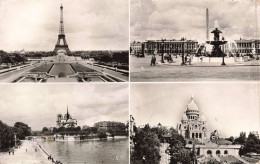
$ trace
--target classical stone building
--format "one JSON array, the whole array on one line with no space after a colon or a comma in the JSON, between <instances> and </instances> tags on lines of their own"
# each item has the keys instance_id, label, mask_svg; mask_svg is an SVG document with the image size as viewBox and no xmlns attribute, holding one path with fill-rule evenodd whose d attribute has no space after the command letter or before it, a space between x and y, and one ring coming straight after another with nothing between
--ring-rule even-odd
<instances>
[{"instance_id":1,"label":"classical stone building","mask_svg":"<svg viewBox=\"0 0 260 164\"><path fill-rule=\"evenodd\" d=\"M136 54L141 53L142 49L142 43L138 41L134 41L130 43L131 53L132 54Z\"/></svg>"},{"instance_id":2,"label":"classical stone building","mask_svg":"<svg viewBox=\"0 0 260 164\"><path fill-rule=\"evenodd\" d=\"M233 54L240 54L238 55L243 56L249 54L255 55L260 53L260 40L250 39L244 39L240 38L239 40L230 41L224 45L223 49L224 51L224 53L228 54L232 53Z\"/></svg>"},{"instance_id":3,"label":"classical stone building","mask_svg":"<svg viewBox=\"0 0 260 164\"><path fill-rule=\"evenodd\" d=\"M186 38L182 38L179 40L174 40L176 39L168 40L148 40L144 42L144 53L149 55L150 54L156 54L167 53L174 54L189 53L195 53L198 47L198 42L195 40L187 40Z\"/></svg>"},{"instance_id":4,"label":"classical stone building","mask_svg":"<svg viewBox=\"0 0 260 164\"><path fill-rule=\"evenodd\" d=\"M209 159L215 158L214 159L220 162L225 162L230 163L230 161L248 163L244 159L239 156L239 150L242 145L233 145L232 142L222 139L220 133L216 130L210 133L207 123L206 117L200 113L199 108L195 102L193 95L190 102L187 105L187 107L179 123L177 123L177 132L183 136L186 141L186 148L191 150L195 149L196 154L201 158L196 159L198 163L203 163ZM168 160L167 158L164 160Z\"/></svg>"},{"instance_id":5,"label":"classical stone building","mask_svg":"<svg viewBox=\"0 0 260 164\"><path fill-rule=\"evenodd\" d=\"M202 114L200 114L198 107L196 104L194 99L192 95L191 100L191 101L188 105L187 103L187 108L182 117L182 118L181 122L177 123L177 130L179 134L181 134L186 140L186 138L197 139L201 141L205 140L203 139L208 139L209 137L207 133L207 124L205 116Z\"/></svg>"},{"instance_id":6,"label":"classical stone building","mask_svg":"<svg viewBox=\"0 0 260 164\"><path fill-rule=\"evenodd\" d=\"M67 109L67 113L63 115L65 116L61 115L63 114L58 114L57 117L57 122L56 120L57 124L57 128L64 127L75 127L77 124L77 120L72 118L73 117L69 114L68 110L68 106Z\"/></svg>"}]
</instances>

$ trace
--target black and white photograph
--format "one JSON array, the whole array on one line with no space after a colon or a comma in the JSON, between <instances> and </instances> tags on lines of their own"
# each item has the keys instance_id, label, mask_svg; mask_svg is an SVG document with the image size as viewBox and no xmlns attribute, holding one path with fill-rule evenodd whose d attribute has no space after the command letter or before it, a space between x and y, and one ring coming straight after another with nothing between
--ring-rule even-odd
<instances>
[{"instance_id":1,"label":"black and white photograph","mask_svg":"<svg viewBox=\"0 0 260 164\"><path fill-rule=\"evenodd\" d=\"M255 88L259 88L259 84L255 83L248 84L246 83L238 83L234 84L228 83L196 83L168 84L163 83L159 84L131 84L130 105L130 135L131 143L130 147L131 155L131 164L139 163L186 164L240 164L244 163L249 164L259 164L259 158L260 142L259 135L259 128L260 124L259 119L260 114L259 107L259 91Z\"/></svg>"},{"instance_id":2,"label":"black and white photograph","mask_svg":"<svg viewBox=\"0 0 260 164\"><path fill-rule=\"evenodd\" d=\"M0 0L0 164L260 164L260 40L260 0Z\"/></svg>"},{"instance_id":3,"label":"black and white photograph","mask_svg":"<svg viewBox=\"0 0 260 164\"><path fill-rule=\"evenodd\" d=\"M97 1L93 0L81 0L77 1L71 0L60 0L56 1L50 0L0 0L0 34L1 38L0 45L0 64L0 82L5 83L45 83L68 82L127 82L129 78L129 5L128 1L116 0L109 0L111 1L101 0Z\"/></svg>"},{"instance_id":4,"label":"black and white photograph","mask_svg":"<svg viewBox=\"0 0 260 164\"><path fill-rule=\"evenodd\" d=\"M259 0L198 0L194 1L190 0L130 0L131 4L130 13L130 49L131 81L136 82L153 82L206 81L256 81L260 79L259 71L260 67L259 61L260 45L259 33L260 33L258 22L260 18Z\"/></svg>"},{"instance_id":5,"label":"black and white photograph","mask_svg":"<svg viewBox=\"0 0 260 164\"><path fill-rule=\"evenodd\" d=\"M129 116L128 101L128 85L123 84L115 85L100 84L90 85L57 84L47 85L28 85L23 84L14 86L6 85L0 85L1 92L0 95L1 100L0 117L0 164L69 164L73 163L77 164L96 163L104 164L112 163L119 164L128 163L129 159L129 148L128 125Z\"/></svg>"}]
</instances>

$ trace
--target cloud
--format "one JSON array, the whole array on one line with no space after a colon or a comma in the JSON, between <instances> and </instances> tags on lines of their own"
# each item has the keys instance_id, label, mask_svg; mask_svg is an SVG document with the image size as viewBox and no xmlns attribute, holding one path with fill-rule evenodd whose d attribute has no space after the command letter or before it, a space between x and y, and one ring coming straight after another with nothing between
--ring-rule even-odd
<instances>
[{"instance_id":1,"label":"cloud","mask_svg":"<svg viewBox=\"0 0 260 164\"><path fill-rule=\"evenodd\" d=\"M82 85L60 84L58 85L14 85L16 86L4 85L0 86L1 93L0 94L1 115L0 119L9 125L13 125L15 122L20 121L28 124L34 130L40 130L44 127L52 127L56 126L56 114L65 114L67 109L68 104L69 111L73 118L77 119L79 126L87 125L92 126L95 122L102 121L119 121L125 123L128 119L128 85L123 84L115 85L104 85L100 84L94 85Z\"/></svg>"},{"instance_id":2,"label":"cloud","mask_svg":"<svg viewBox=\"0 0 260 164\"><path fill-rule=\"evenodd\" d=\"M60 13L60 5L62 2L64 12L63 12L66 40L71 50L105 50L103 49L119 50L128 49L129 27L129 17L128 13L129 3L123 0L108 0L110 1L101 0L97 1L93 0L60 0L56 1L50 0L11 0L13 1L3 0L0 3L0 36L1 34L0 49L7 50L19 50L25 48L25 50L53 50L58 38Z\"/></svg>"},{"instance_id":3,"label":"cloud","mask_svg":"<svg viewBox=\"0 0 260 164\"><path fill-rule=\"evenodd\" d=\"M233 39L239 39L239 37L246 38L255 38L255 8L253 0L244 1L240 0L199 0L195 1L185 0L131 0L131 29L130 27L131 34L130 39L143 41L149 39L159 39L163 38L172 39L180 39L181 37L185 37L189 39L195 39L202 43L206 38L206 8L209 8L209 25L211 31L214 27L215 20L218 20L220 28L226 38ZM259 9L257 14L259 19ZM214 36L210 35L211 39Z\"/></svg>"}]
</instances>

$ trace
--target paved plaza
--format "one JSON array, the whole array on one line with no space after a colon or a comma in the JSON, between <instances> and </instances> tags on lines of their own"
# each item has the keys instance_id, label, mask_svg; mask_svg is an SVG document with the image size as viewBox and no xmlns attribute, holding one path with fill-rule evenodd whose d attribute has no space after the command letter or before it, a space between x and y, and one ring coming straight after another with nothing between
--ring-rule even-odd
<instances>
[{"instance_id":1,"label":"paved plaza","mask_svg":"<svg viewBox=\"0 0 260 164\"><path fill-rule=\"evenodd\" d=\"M25 141L22 141L22 145L19 149L15 149L14 154L9 155L8 152L0 154L0 163L3 164L50 164L53 162L49 161L48 162L48 157L39 147L36 142L30 141ZM37 150L37 151L35 150L36 148Z\"/></svg>"},{"instance_id":2,"label":"paved plaza","mask_svg":"<svg viewBox=\"0 0 260 164\"><path fill-rule=\"evenodd\" d=\"M132 55L130 58L131 66L130 64L131 76L131 82L141 82L146 81L153 82L192 81L234 81L238 80L243 81L255 81L260 80L260 61L254 60L241 63L226 63L226 66L221 66L221 62L210 62L205 60L202 62L194 62L190 65L181 66L181 57L173 58L173 63L165 64L162 65L158 64L155 66L150 66L151 60L151 56L147 56L144 58L138 58ZM156 62L159 62L161 58L160 56L156 56Z\"/></svg>"}]
</instances>

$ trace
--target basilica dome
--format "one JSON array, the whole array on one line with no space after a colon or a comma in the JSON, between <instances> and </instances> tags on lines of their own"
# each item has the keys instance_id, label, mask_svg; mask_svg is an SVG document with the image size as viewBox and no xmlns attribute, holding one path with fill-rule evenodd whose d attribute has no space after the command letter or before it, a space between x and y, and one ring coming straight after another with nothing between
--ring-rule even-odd
<instances>
[{"instance_id":1,"label":"basilica dome","mask_svg":"<svg viewBox=\"0 0 260 164\"><path fill-rule=\"evenodd\" d=\"M191 101L188 105L187 103L187 111L191 110L196 111L198 111L198 107L195 102L193 97L192 96Z\"/></svg>"}]
</instances>

